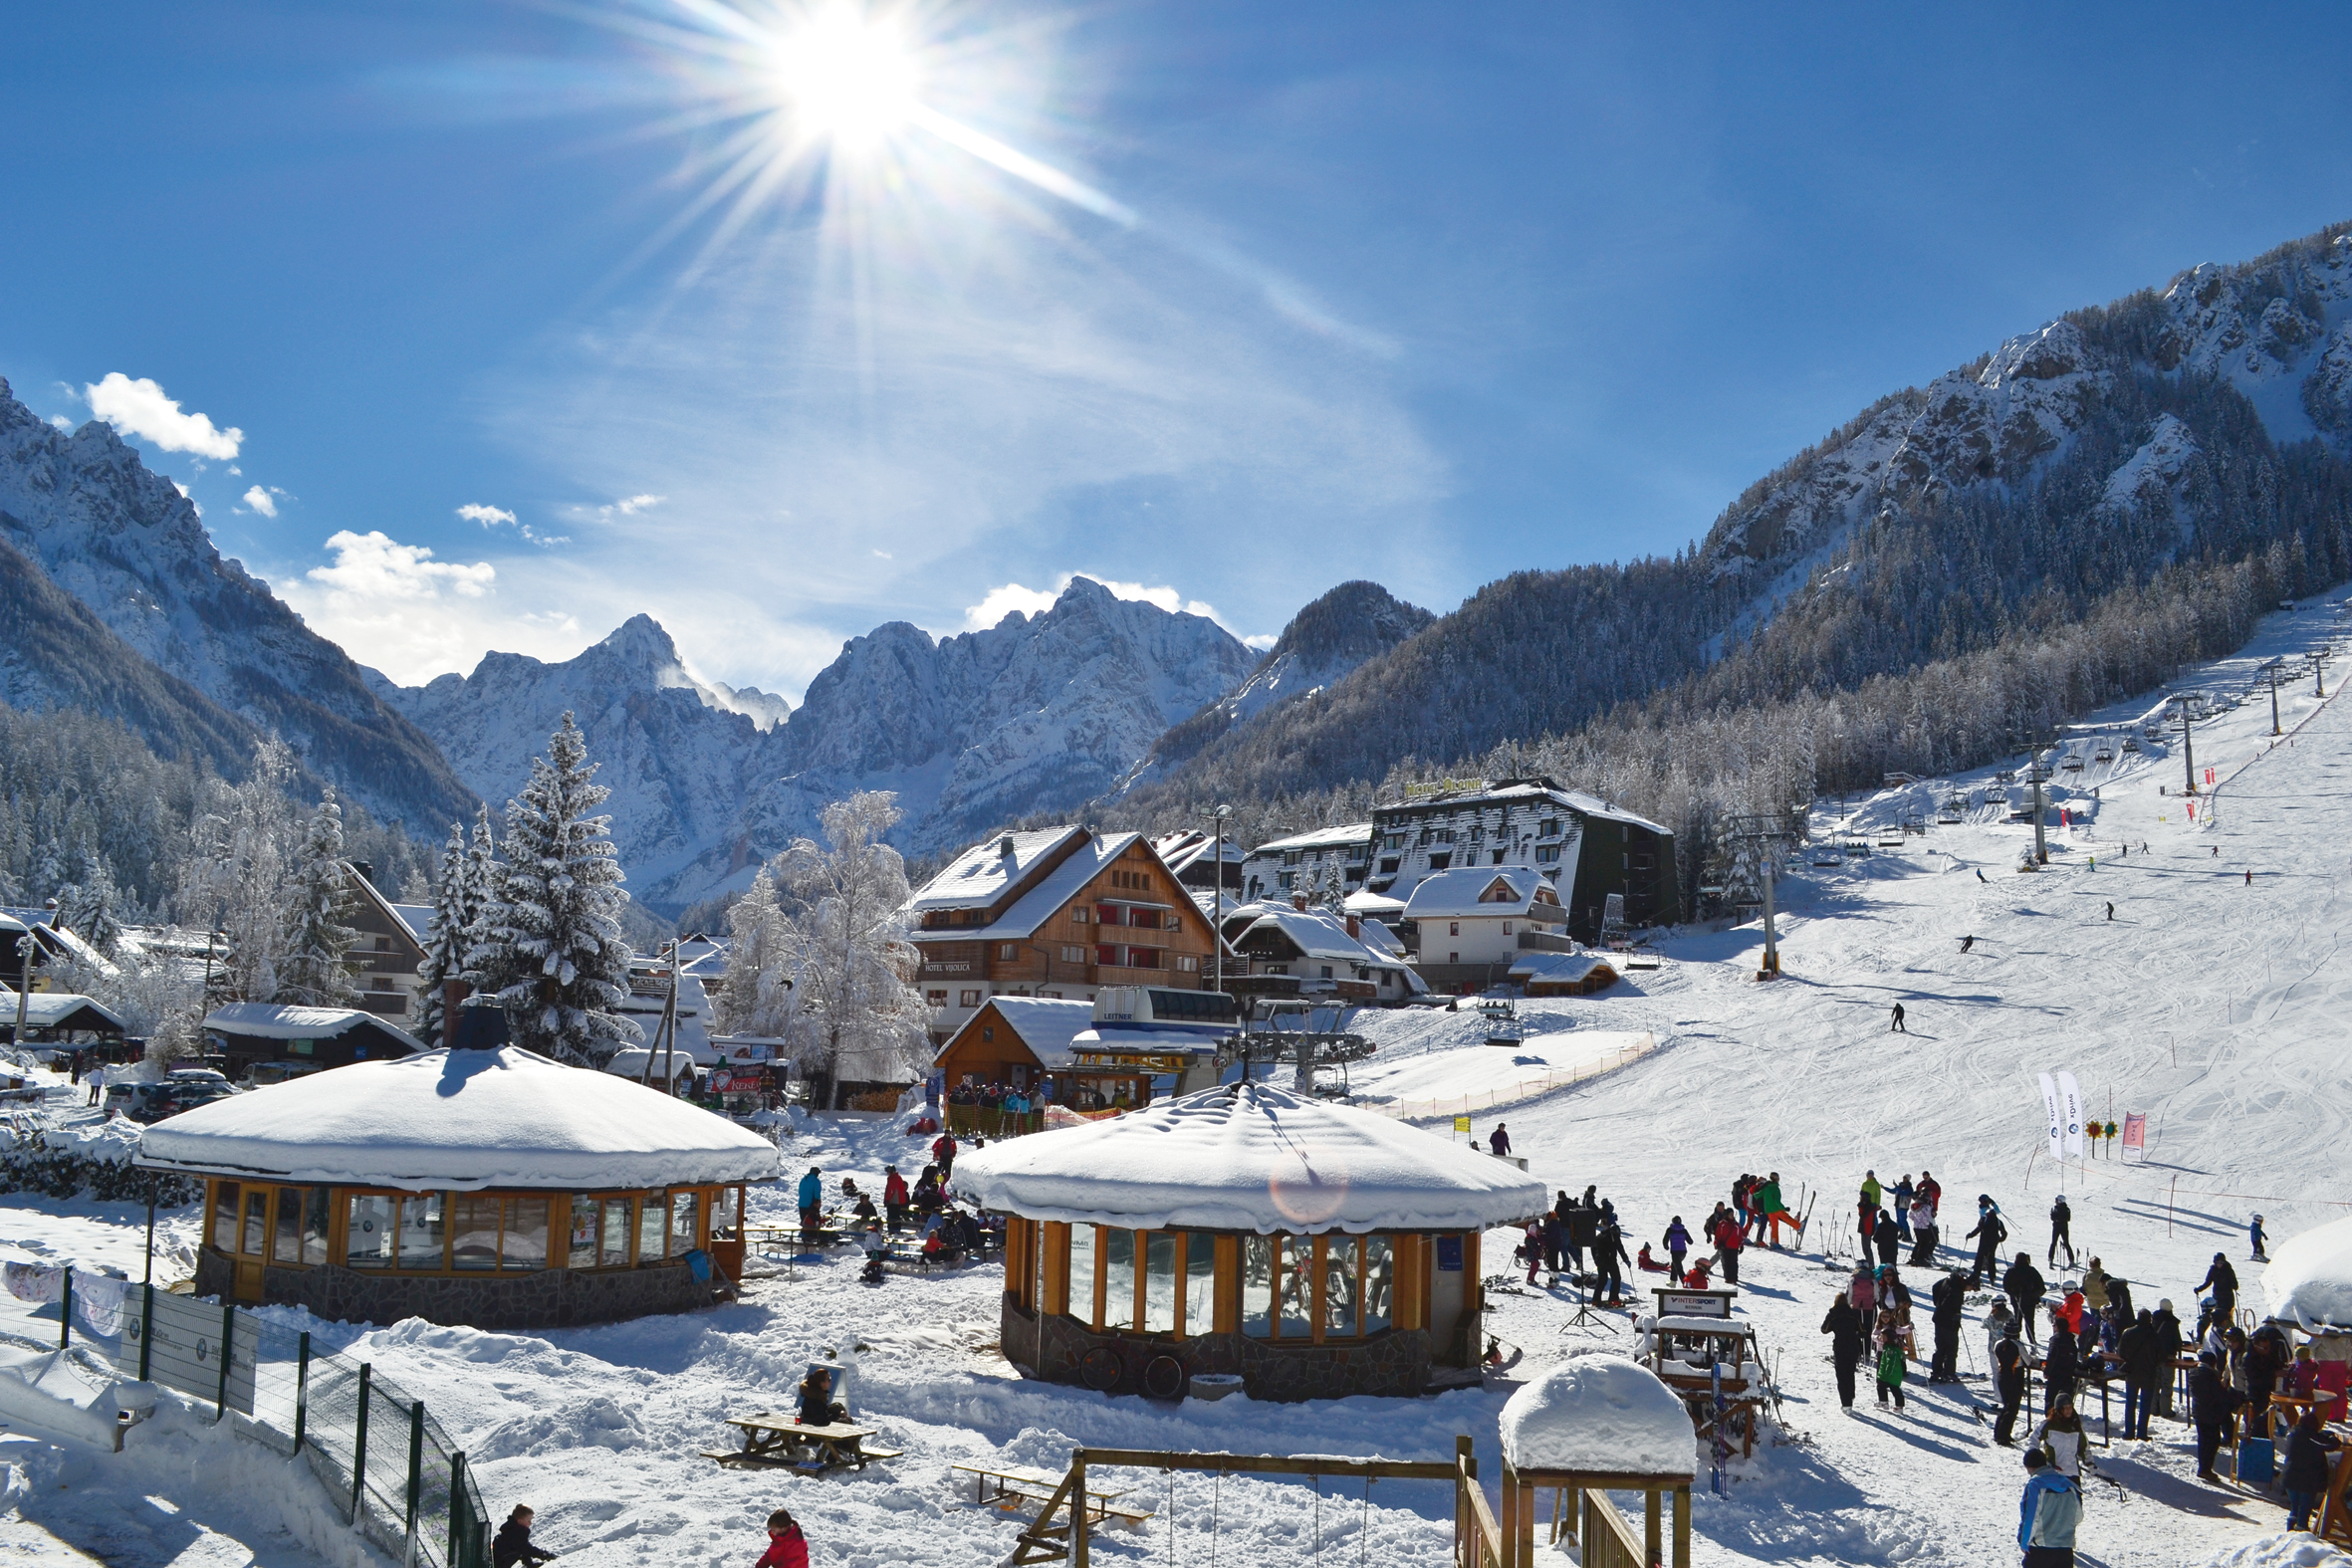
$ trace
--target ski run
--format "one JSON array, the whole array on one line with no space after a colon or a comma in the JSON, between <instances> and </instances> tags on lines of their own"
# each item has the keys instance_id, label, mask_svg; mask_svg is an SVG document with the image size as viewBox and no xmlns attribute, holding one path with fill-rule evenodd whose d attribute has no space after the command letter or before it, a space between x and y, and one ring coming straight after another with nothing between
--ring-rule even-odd
<instances>
[{"instance_id":1,"label":"ski run","mask_svg":"<svg viewBox=\"0 0 2352 1568\"><path fill-rule=\"evenodd\" d=\"M1380 1048L1355 1074L1359 1095L1414 1103L1506 1093L1513 1081L1600 1059L1581 1041L1650 1035L1655 1045L1575 1083L1471 1114L1482 1141L1499 1121L1545 1189L1612 1199L1632 1251L1681 1217L1694 1231L1742 1173L1774 1173L1811 1225L1791 1249L1745 1252L1740 1303L1782 1390L1781 1417L1715 1494L1704 1456L1694 1501L1697 1563L2011 1565L2018 1560L2019 1452L1993 1445L1982 1292L1970 1301L1958 1384L1930 1384L1915 1365L1905 1409L1840 1408L1821 1321L1852 1260L1857 1187L1932 1170L1944 1191L1948 1264L1983 1193L2054 1283L2076 1274L2045 1262L2049 1207L2064 1193L2076 1251L2195 1324L2196 1286L2218 1251L2239 1271L2246 1305L2268 1305L2246 1227L2260 1213L2273 1245L2347 1216L2343 1067L2352 974L2342 943L2352 891L2352 708L2314 697L2308 674L2277 694L2284 736L2273 742L2267 691L2198 727L2195 820L2174 747L2149 743L2066 777L2069 825L2051 829L2048 867L2019 870L2032 839L1989 772L1816 806L1811 848L1790 858L1778 885L1781 980L1759 984L1760 927L1681 931L1658 945L1664 961L1594 998L1521 1003L1528 1061L1515 1076L1472 1010L1365 1011L1351 1022ZM956 1461L1005 1461L1058 1471L1073 1445L1445 1459L1468 1433L1492 1481L1499 1468L1498 1420L1512 1389L1568 1355L1631 1349L1629 1313L1570 1328L1574 1291L1512 1268L1513 1232L1486 1237L1490 1332L1514 1364L1486 1386L1411 1400L1155 1402L1020 1380L998 1353L998 1265L860 1281L854 1249L769 1262L739 1303L534 1337L423 1324L334 1324L268 1309L418 1394L466 1451L494 1519L528 1501L540 1543L581 1568L753 1562L771 1508L792 1508L820 1565L992 1564L1012 1554L1020 1517L975 1506ZM378 1558L342 1525L310 1471L232 1437L169 1393L114 1456L7 1421L1 1549L9 1562L353 1568ZM1102 1563L1432 1563L1446 1560L1453 1497L1439 1482L1352 1484L1133 1472L1129 1497L1150 1521L1096 1537ZM2080 1560L2109 1566L2352 1562L2283 1527L2270 1495L2196 1479L2191 1428L2160 1418L2151 1440L2102 1446L2096 1393ZM785 1408L809 1363L848 1367L848 1398L900 1457L823 1476L724 1469L700 1456L742 1412ZM144 1211L20 1193L5 1200L0 1256L138 1272ZM821 1118L785 1130L781 1184L754 1191L753 1223L790 1223L794 1180L812 1165L870 1189L922 1156L899 1122ZM2070 1071L2093 1118L2146 1117L2146 1149L2051 1163L2036 1075ZM2272 616L2241 654L2184 675L2181 686L2243 694L2262 659L2299 653L2341 627L2324 608ZM162 1217L157 1277L184 1275L197 1237L193 1210ZM0 1300L0 1332L19 1345L54 1344L55 1317ZM2153 697L2094 717L2135 736ZM1912 1268L1925 1354L1928 1273ZM1460 1137L1443 1113L1418 1122L1430 1137ZM88 1118L59 1087L46 1114ZM1924 814L1930 830L1876 847Z\"/></svg>"}]
</instances>

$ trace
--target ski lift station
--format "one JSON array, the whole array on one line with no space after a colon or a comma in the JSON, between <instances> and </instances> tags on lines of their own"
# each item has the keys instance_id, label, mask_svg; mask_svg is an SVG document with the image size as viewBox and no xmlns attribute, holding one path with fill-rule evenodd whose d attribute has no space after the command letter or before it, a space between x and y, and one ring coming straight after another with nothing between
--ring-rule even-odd
<instances>
[{"instance_id":1,"label":"ski lift station","mask_svg":"<svg viewBox=\"0 0 2352 1568\"><path fill-rule=\"evenodd\" d=\"M1479 1379L1480 1242L1486 1229L1523 1222L1546 1208L1547 1193L1513 1164L1367 1111L1333 1104L1262 1082L1238 1082L1184 1095L1124 1117L991 1144L957 1160L957 1187L968 1198L1009 1218L1000 1338L1005 1355L1029 1377L1175 1398L1189 1387L1237 1386L1260 1400L1297 1400L1362 1394L1404 1396Z\"/></svg>"},{"instance_id":2,"label":"ski lift station","mask_svg":"<svg viewBox=\"0 0 2352 1568\"><path fill-rule=\"evenodd\" d=\"M206 1191L194 1292L235 1302L301 1305L323 1320L393 1322L409 1317L487 1329L538 1329L705 1307L742 1266L744 1185L778 1178L776 1146L723 1118L638 1084L504 1046L441 1049L309 1075L188 1110L145 1131L137 1163L150 1169L203 1179Z\"/></svg>"}]
</instances>

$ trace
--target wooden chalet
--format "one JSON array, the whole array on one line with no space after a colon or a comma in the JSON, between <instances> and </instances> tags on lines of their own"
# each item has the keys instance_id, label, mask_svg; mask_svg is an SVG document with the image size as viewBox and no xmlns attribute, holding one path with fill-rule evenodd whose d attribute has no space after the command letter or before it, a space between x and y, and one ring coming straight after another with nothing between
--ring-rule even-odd
<instances>
[{"instance_id":1,"label":"wooden chalet","mask_svg":"<svg viewBox=\"0 0 2352 1568\"><path fill-rule=\"evenodd\" d=\"M932 1011L932 1040L942 1045L994 996L1031 997L1090 1003L1105 986L1197 991L1206 985L1215 941L1210 922L1144 836L1132 833L1099 834L1076 826L998 835L959 856L909 901L910 939L923 959L918 978Z\"/></svg>"}]
</instances>

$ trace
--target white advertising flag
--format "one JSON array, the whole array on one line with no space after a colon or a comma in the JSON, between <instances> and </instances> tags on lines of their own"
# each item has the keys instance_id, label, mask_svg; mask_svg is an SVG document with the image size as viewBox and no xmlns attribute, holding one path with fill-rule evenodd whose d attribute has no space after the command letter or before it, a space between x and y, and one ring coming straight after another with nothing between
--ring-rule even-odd
<instances>
[{"instance_id":1,"label":"white advertising flag","mask_svg":"<svg viewBox=\"0 0 2352 1568\"><path fill-rule=\"evenodd\" d=\"M2069 1072L2061 1071L2055 1075L2063 1121L2065 1155L2080 1159L2084 1153L2084 1124L2081 1097L2075 1076Z\"/></svg>"},{"instance_id":2,"label":"white advertising flag","mask_svg":"<svg viewBox=\"0 0 2352 1568\"><path fill-rule=\"evenodd\" d=\"M2062 1159L2063 1143L2063 1130L2062 1109L2057 1088L2050 1074L2042 1073L2038 1075L2045 1112L2046 1135L2053 1160Z\"/></svg>"}]
</instances>

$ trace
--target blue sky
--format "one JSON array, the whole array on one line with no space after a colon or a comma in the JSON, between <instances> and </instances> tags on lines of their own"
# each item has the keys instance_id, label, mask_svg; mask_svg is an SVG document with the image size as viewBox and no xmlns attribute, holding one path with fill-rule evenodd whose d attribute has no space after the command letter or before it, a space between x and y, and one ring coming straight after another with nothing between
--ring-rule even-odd
<instances>
[{"instance_id":1,"label":"blue sky","mask_svg":"<svg viewBox=\"0 0 2352 1568\"><path fill-rule=\"evenodd\" d=\"M876 14L907 44L912 96L888 66L881 127L825 97L838 137L805 141L825 84L799 75L800 8L750 6L757 29L723 47L686 6L227 4L18 8L0 66L13 145L0 207L0 371L43 416L89 418L92 385L161 468L189 486L218 539L357 656L412 681L504 648L563 658L640 609L660 617L703 673L794 695L847 637L894 618L949 632L1044 597L1072 570L1208 607L1239 633L1265 637L1332 582L1365 575L1440 611L1503 572L1679 550L1750 482L1886 391L1927 379L2055 315L2352 217L2351 31L2336 8L1814 7L1793 21L1752 8L1284 4L920 5ZM746 126L761 199L696 207Z\"/></svg>"}]
</instances>

